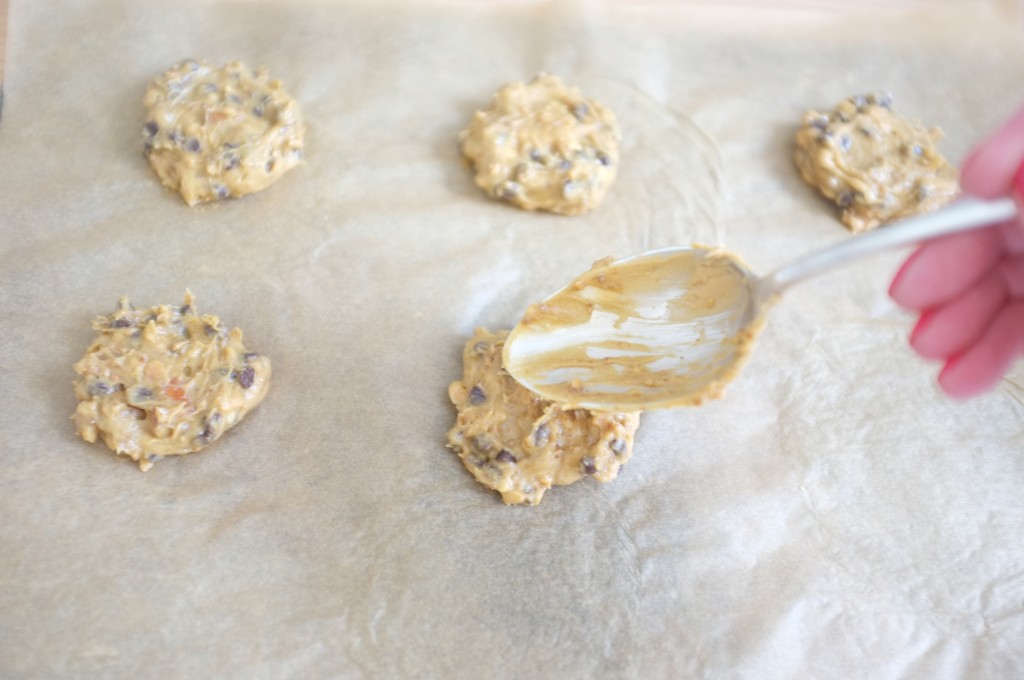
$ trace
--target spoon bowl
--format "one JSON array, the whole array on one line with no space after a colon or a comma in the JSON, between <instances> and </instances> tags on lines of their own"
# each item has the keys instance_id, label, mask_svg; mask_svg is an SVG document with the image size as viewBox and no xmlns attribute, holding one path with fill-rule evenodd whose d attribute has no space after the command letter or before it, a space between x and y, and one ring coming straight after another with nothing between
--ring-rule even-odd
<instances>
[{"instance_id":1,"label":"spoon bowl","mask_svg":"<svg viewBox=\"0 0 1024 680\"><path fill-rule=\"evenodd\" d=\"M743 365L765 320L765 309L791 285L869 254L1011 219L1018 213L1014 199L988 201L966 198L941 211L895 223L807 255L763 277L756 276L741 259L721 249L699 245L650 251L617 261L603 260L563 289L530 308L506 340L503 356L504 369L529 389L564 406L609 411L633 411L699 404L719 396Z\"/></svg>"}]
</instances>

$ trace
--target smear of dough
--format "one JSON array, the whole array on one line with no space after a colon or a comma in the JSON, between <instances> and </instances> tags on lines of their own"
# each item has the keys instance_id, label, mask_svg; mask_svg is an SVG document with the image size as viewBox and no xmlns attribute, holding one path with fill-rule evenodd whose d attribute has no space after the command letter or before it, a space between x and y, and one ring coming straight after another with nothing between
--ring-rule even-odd
<instances>
[{"instance_id":1,"label":"smear of dough","mask_svg":"<svg viewBox=\"0 0 1024 680\"><path fill-rule=\"evenodd\" d=\"M448 433L448 444L459 456L467 470L483 485L499 492L506 504L538 504L551 485L567 485L587 476L605 483L613 480L632 454L633 438L640 419L638 413L601 413L580 409L566 410L524 388L501 368L502 347L508 331L491 332L478 328L463 351L464 378L449 385L449 397L459 411L456 424Z\"/></svg>"},{"instance_id":2,"label":"smear of dough","mask_svg":"<svg viewBox=\"0 0 1024 680\"><path fill-rule=\"evenodd\" d=\"M566 215L582 214L598 206L615 177L619 160L619 129L613 113L599 102L584 98L576 88L568 88L557 76L542 74L527 84L517 82L506 85L495 94L490 108L475 113L467 129L460 133L460 145L463 154L474 167L476 184L493 197L505 200L527 210L543 210Z\"/></svg>"},{"instance_id":3,"label":"smear of dough","mask_svg":"<svg viewBox=\"0 0 1024 680\"><path fill-rule=\"evenodd\" d=\"M164 456L197 452L218 439L263 400L269 387L272 367L268 358L245 349L240 328L226 329L215 315L199 315L192 294L187 292L182 307L164 305L138 311L123 297L112 314L96 318L92 325L97 334L84 356L74 367L80 378L73 383L79 403L73 418L77 433L90 444L99 437L116 454L134 459L144 472Z\"/></svg>"},{"instance_id":4,"label":"smear of dough","mask_svg":"<svg viewBox=\"0 0 1024 680\"><path fill-rule=\"evenodd\" d=\"M270 79L266 68L252 70L236 60L217 70L206 63L187 60L174 66L151 84L143 100L148 113L143 130L145 155L164 186L179 192L189 205L223 198L242 196L265 189L302 160L304 127L298 105L284 90L280 81Z\"/></svg>"},{"instance_id":5,"label":"smear of dough","mask_svg":"<svg viewBox=\"0 0 1024 680\"><path fill-rule=\"evenodd\" d=\"M808 111L796 136L795 162L804 180L842 208L842 222L853 232L865 231L894 220L937 209L950 201L959 192L957 172L938 151L937 142L943 134L936 128L926 129L894 112L887 94L848 97L831 112Z\"/></svg>"},{"instance_id":6,"label":"smear of dough","mask_svg":"<svg viewBox=\"0 0 1024 680\"><path fill-rule=\"evenodd\" d=\"M720 248L695 245L691 247L653 253L616 262L611 257L595 262L591 269L542 302L530 306L505 343L503 365L513 377L541 395L567 407L631 411L697 405L720 397L745 363L764 322L764 313L756 314L748 267L739 257Z\"/></svg>"}]
</instances>

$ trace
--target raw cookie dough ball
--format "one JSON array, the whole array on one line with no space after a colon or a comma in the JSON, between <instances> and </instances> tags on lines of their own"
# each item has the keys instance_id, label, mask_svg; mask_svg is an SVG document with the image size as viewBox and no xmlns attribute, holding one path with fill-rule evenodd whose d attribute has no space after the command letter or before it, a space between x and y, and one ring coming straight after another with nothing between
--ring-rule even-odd
<instances>
[{"instance_id":1,"label":"raw cookie dough ball","mask_svg":"<svg viewBox=\"0 0 1024 680\"><path fill-rule=\"evenodd\" d=\"M198 315L191 293L186 293L183 307L163 305L139 312L122 297L116 311L92 322L97 334L83 358L74 366L80 377L73 383L79 403L73 418L78 435L90 443L100 437L115 454L132 458L144 472L165 455L182 455L201 450L239 422L266 396L271 375L270 359L245 349L239 328L228 331L214 315Z\"/></svg>"},{"instance_id":2,"label":"raw cookie dough ball","mask_svg":"<svg viewBox=\"0 0 1024 680\"><path fill-rule=\"evenodd\" d=\"M145 153L164 186L179 192L189 205L233 196L237 197L263 190L302 160L304 126L297 103L284 91L280 80L271 80L266 69L251 70L240 62L230 62L220 69L190 59L171 68L151 84L144 97L147 116L144 126Z\"/></svg>"},{"instance_id":3,"label":"raw cookie dough ball","mask_svg":"<svg viewBox=\"0 0 1024 680\"><path fill-rule=\"evenodd\" d=\"M619 158L619 130L614 115L599 102L583 98L577 88L567 88L557 76L541 74L528 84L510 83L496 93L489 109L476 112L468 128L460 133L461 152L476 169L475 183L494 197L506 200L526 210L543 210L566 215L579 215L598 206L615 177Z\"/></svg>"},{"instance_id":4,"label":"raw cookie dough ball","mask_svg":"<svg viewBox=\"0 0 1024 680\"><path fill-rule=\"evenodd\" d=\"M639 413L597 413L582 409L565 410L523 387L502 369L502 348L509 331L493 333L478 328L463 351L464 377L449 386L449 397L458 410L456 425L447 433L448 445L459 455L464 465L483 486L499 491L505 504L538 504L550 486L570 484L587 475L604 483L613 480L632 454L633 438L639 422Z\"/></svg>"},{"instance_id":5,"label":"raw cookie dough ball","mask_svg":"<svg viewBox=\"0 0 1024 680\"><path fill-rule=\"evenodd\" d=\"M939 208L948 202L958 193L957 172L939 153L936 144L942 135L938 128L928 129L893 112L889 95L874 95L848 97L829 113L808 111L797 134L795 161L804 180L842 208L842 222L853 232L866 231L886 222Z\"/></svg>"}]
</instances>

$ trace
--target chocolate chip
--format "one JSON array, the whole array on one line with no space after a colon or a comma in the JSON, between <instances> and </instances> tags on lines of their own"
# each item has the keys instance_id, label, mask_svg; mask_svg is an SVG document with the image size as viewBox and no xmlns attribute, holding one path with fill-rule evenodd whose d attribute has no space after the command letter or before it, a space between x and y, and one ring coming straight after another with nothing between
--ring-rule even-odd
<instances>
[{"instance_id":1,"label":"chocolate chip","mask_svg":"<svg viewBox=\"0 0 1024 680\"><path fill-rule=\"evenodd\" d=\"M199 140L196 138L189 138L186 143L186 147L188 151L195 153L199 153L201 146Z\"/></svg>"},{"instance_id":2,"label":"chocolate chip","mask_svg":"<svg viewBox=\"0 0 1024 680\"><path fill-rule=\"evenodd\" d=\"M239 385L244 389L248 389L253 385L255 377L255 372L254 368L250 366L245 368L239 372L237 377Z\"/></svg>"},{"instance_id":3,"label":"chocolate chip","mask_svg":"<svg viewBox=\"0 0 1024 680\"><path fill-rule=\"evenodd\" d=\"M225 198L229 196L229 190L226 186L218 183L215 187L215 191L218 198Z\"/></svg>"},{"instance_id":4,"label":"chocolate chip","mask_svg":"<svg viewBox=\"0 0 1024 680\"><path fill-rule=\"evenodd\" d=\"M111 322L111 327L116 328L125 328L130 327L134 324L128 319L124 318L118 318Z\"/></svg>"},{"instance_id":5,"label":"chocolate chip","mask_svg":"<svg viewBox=\"0 0 1024 680\"><path fill-rule=\"evenodd\" d=\"M502 449L496 456L496 460L502 462L513 464L517 462L517 460L513 454L506 450Z\"/></svg>"},{"instance_id":6,"label":"chocolate chip","mask_svg":"<svg viewBox=\"0 0 1024 680\"><path fill-rule=\"evenodd\" d=\"M573 115L578 120L582 120L586 117L589 112L589 106L584 102L580 102L571 107L571 111Z\"/></svg>"},{"instance_id":7,"label":"chocolate chip","mask_svg":"<svg viewBox=\"0 0 1024 680\"><path fill-rule=\"evenodd\" d=\"M87 391L92 396L102 396L111 394L117 390L116 386L113 386L101 381L97 381L90 384Z\"/></svg>"},{"instance_id":8,"label":"chocolate chip","mask_svg":"<svg viewBox=\"0 0 1024 680\"><path fill-rule=\"evenodd\" d=\"M518 183L509 181L499 185L498 196L507 199L514 199L521 191L521 185Z\"/></svg>"},{"instance_id":9,"label":"chocolate chip","mask_svg":"<svg viewBox=\"0 0 1024 680\"><path fill-rule=\"evenodd\" d=\"M274 160L269 160L265 165L265 171L269 173L273 171L275 164Z\"/></svg>"},{"instance_id":10,"label":"chocolate chip","mask_svg":"<svg viewBox=\"0 0 1024 680\"><path fill-rule=\"evenodd\" d=\"M550 429L547 423L541 423L536 429L533 434L534 446L540 447L546 444L550 436Z\"/></svg>"},{"instance_id":11,"label":"chocolate chip","mask_svg":"<svg viewBox=\"0 0 1024 680\"><path fill-rule=\"evenodd\" d=\"M232 155L226 156L225 170L228 171L235 169L239 164L239 157Z\"/></svg>"},{"instance_id":12,"label":"chocolate chip","mask_svg":"<svg viewBox=\"0 0 1024 680\"><path fill-rule=\"evenodd\" d=\"M597 159L600 164L604 166L611 166L611 160L609 156L602 152L597 153Z\"/></svg>"},{"instance_id":13,"label":"chocolate chip","mask_svg":"<svg viewBox=\"0 0 1024 680\"><path fill-rule=\"evenodd\" d=\"M585 474L590 475L596 473L597 469L593 458L589 457L584 457L581 461L582 469Z\"/></svg>"},{"instance_id":14,"label":"chocolate chip","mask_svg":"<svg viewBox=\"0 0 1024 680\"><path fill-rule=\"evenodd\" d=\"M540 151L534 148L530 153L530 157L532 161L539 163L544 163L544 154Z\"/></svg>"},{"instance_id":15,"label":"chocolate chip","mask_svg":"<svg viewBox=\"0 0 1024 680\"><path fill-rule=\"evenodd\" d=\"M623 455L626 451L626 442L621 439L611 439L608 445L610 450L617 456Z\"/></svg>"},{"instance_id":16,"label":"chocolate chip","mask_svg":"<svg viewBox=\"0 0 1024 680\"><path fill-rule=\"evenodd\" d=\"M168 139L171 143L176 144L180 143L182 139L181 134L176 130L171 130L168 134Z\"/></svg>"},{"instance_id":17,"label":"chocolate chip","mask_svg":"<svg viewBox=\"0 0 1024 680\"><path fill-rule=\"evenodd\" d=\"M221 416L218 412L213 412L206 421L204 429L196 438L197 443L202 444L206 444L217 439L218 435L217 428L221 421Z\"/></svg>"},{"instance_id":18,"label":"chocolate chip","mask_svg":"<svg viewBox=\"0 0 1024 680\"><path fill-rule=\"evenodd\" d=\"M849 150L852 145L852 138L848 135L844 134L839 137L839 145L842 150Z\"/></svg>"},{"instance_id":19,"label":"chocolate chip","mask_svg":"<svg viewBox=\"0 0 1024 680\"><path fill-rule=\"evenodd\" d=\"M154 394L151 390L145 387L137 387L134 393L134 401L145 401L153 398Z\"/></svg>"},{"instance_id":20,"label":"chocolate chip","mask_svg":"<svg viewBox=\"0 0 1024 680\"><path fill-rule=\"evenodd\" d=\"M855 197L854 192L850 191L846 191L838 196L837 200L837 204L841 207L847 207L851 205Z\"/></svg>"},{"instance_id":21,"label":"chocolate chip","mask_svg":"<svg viewBox=\"0 0 1024 680\"><path fill-rule=\"evenodd\" d=\"M151 137L155 135L159 130L158 124L154 121L149 121L145 123L144 129L147 135Z\"/></svg>"},{"instance_id":22,"label":"chocolate chip","mask_svg":"<svg viewBox=\"0 0 1024 680\"><path fill-rule=\"evenodd\" d=\"M252 110L253 114L258 117L263 117L265 111L262 105L256 105Z\"/></svg>"},{"instance_id":23,"label":"chocolate chip","mask_svg":"<svg viewBox=\"0 0 1024 680\"><path fill-rule=\"evenodd\" d=\"M471 390L469 396L469 403L472 405L479 405L484 403L487 399L486 394L480 385L476 385Z\"/></svg>"}]
</instances>

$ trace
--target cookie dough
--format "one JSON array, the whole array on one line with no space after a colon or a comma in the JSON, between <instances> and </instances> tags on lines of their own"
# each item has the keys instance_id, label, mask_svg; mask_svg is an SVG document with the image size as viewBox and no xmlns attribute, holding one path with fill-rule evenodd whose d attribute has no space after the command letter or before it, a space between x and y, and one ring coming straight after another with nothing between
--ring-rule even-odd
<instances>
[{"instance_id":1,"label":"cookie dough","mask_svg":"<svg viewBox=\"0 0 1024 680\"><path fill-rule=\"evenodd\" d=\"M182 307L163 305L146 310L137 310L123 297L112 314L94 319L93 328L97 334L83 358L74 367L80 377L73 384L79 403L73 418L77 433L90 444L99 437L115 454L136 460L144 472L164 456L187 454L201 450L219 438L262 401L268 390L272 365L267 357L245 350L240 329L227 330L215 316L198 314L191 293L187 292Z\"/></svg>"},{"instance_id":2,"label":"cookie dough","mask_svg":"<svg viewBox=\"0 0 1024 680\"><path fill-rule=\"evenodd\" d=\"M542 74L527 84L517 82L506 85L495 94L490 108L475 113L467 129L459 133L462 154L475 167L475 183L493 197L505 200L527 210L543 210L565 215L579 215L597 207L615 178L619 159L619 129L613 113L597 101L583 98L577 88L567 88L557 76Z\"/></svg>"},{"instance_id":3,"label":"cookie dough","mask_svg":"<svg viewBox=\"0 0 1024 680\"><path fill-rule=\"evenodd\" d=\"M531 392L512 379L502 368L502 348L508 331L492 333L478 328L463 351L464 378L449 385L449 397L458 410L456 425L447 433L448 445L458 454L467 470L483 485L499 492L506 504L537 505L551 485L568 485L587 475L605 483L613 480L632 454L633 438L640 419L638 413L599 413L581 409L564 410L556 404Z\"/></svg>"},{"instance_id":4,"label":"cookie dough","mask_svg":"<svg viewBox=\"0 0 1024 680\"><path fill-rule=\"evenodd\" d=\"M958 192L958 173L940 154L936 145L942 134L937 128L926 129L892 111L891 95L876 94L846 98L831 112L808 111L804 117L796 139L795 162L804 180L842 208L842 222L853 232L865 231L890 221L933 210L949 202Z\"/></svg>"},{"instance_id":5,"label":"cookie dough","mask_svg":"<svg viewBox=\"0 0 1024 680\"><path fill-rule=\"evenodd\" d=\"M284 91L280 81L270 79L266 68L252 70L236 60L219 69L190 59L174 66L151 84L143 98L147 114L143 130L145 155L164 186L179 192L189 206L222 198L242 196L265 189L302 160L304 126L297 103Z\"/></svg>"}]
</instances>

